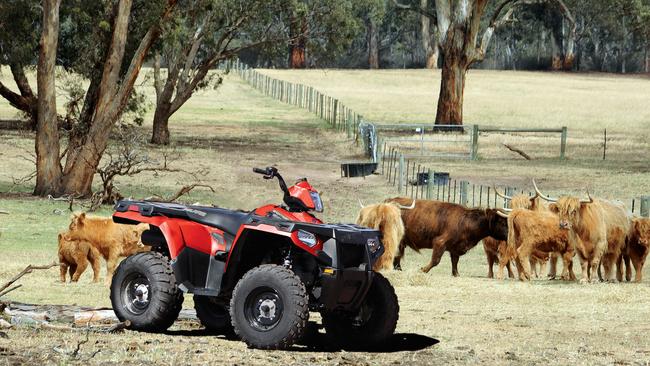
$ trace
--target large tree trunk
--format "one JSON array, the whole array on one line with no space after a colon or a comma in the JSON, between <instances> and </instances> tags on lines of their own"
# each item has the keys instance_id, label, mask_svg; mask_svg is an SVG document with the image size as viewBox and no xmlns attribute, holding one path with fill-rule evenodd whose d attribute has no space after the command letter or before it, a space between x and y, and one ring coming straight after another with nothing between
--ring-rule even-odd
<instances>
[{"instance_id":1,"label":"large tree trunk","mask_svg":"<svg viewBox=\"0 0 650 366\"><path fill-rule=\"evenodd\" d=\"M169 123L169 119L171 115L170 111L171 107L170 103L165 103L159 104L156 107L153 120L153 130L152 134L151 143L159 145L168 145L170 142L170 134L168 126Z\"/></svg>"},{"instance_id":2,"label":"large tree trunk","mask_svg":"<svg viewBox=\"0 0 650 366\"><path fill-rule=\"evenodd\" d=\"M438 49L437 36L431 32L431 20L426 14L420 14L420 30L422 42L422 45L425 57L425 67L428 69L437 69L439 50ZM428 8L428 0L420 0L420 6L423 10Z\"/></svg>"},{"instance_id":3,"label":"large tree trunk","mask_svg":"<svg viewBox=\"0 0 650 366\"><path fill-rule=\"evenodd\" d=\"M59 144L58 125L56 105L55 73L56 53L58 41L59 13L60 0L43 0L43 27L40 42L37 72L38 105L37 130L35 145L36 155L36 167L37 173L34 194L44 196L53 192L58 192L60 186L62 170L59 158L60 148Z\"/></svg>"},{"instance_id":4,"label":"large tree trunk","mask_svg":"<svg viewBox=\"0 0 650 366\"><path fill-rule=\"evenodd\" d=\"M366 20L367 32L368 56L368 65L369 69L379 69L379 52L378 31L376 22L371 19Z\"/></svg>"},{"instance_id":5,"label":"large tree trunk","mask_svg":"<svg viewBox=\"0 0 650 366\"><path fill-rule=\"evenodd\" d=\"M463 99L465 82L467 67L455 53L446 50L443 57L442 74L439 97L438 100L437 111L435 124L442 125L463 125Z\"/></svg>"},{"instance_id":6,"label":"large tree trunk","mask_svg":"<svg viewBox=\"0 0 650 366\"><path fill-rule=\"evenodd\" d=\"M292 38L289 43L289 68L296 69L301 69L306 67L306 40L308 28L306 18L302 17L301 19L292 21L291 26L291 36Z\"/></svg>"}]
</instances>

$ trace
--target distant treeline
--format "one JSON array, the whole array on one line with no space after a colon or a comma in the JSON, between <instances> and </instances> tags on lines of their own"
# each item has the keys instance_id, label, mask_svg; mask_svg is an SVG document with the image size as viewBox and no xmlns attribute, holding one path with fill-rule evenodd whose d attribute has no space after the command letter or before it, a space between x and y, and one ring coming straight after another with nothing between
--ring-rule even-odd
<instances>
[{"instance_id":1,"label":"distant treeline","mask_svg":"<svg viewBox=\"0 0 650 366\"><path fill-rule=\"evenodd\" d=\"M513 6L512 14L495 31L484 60L471 67L504 70L545 70L594 71L627 73L650 72L650 0L515 0L506 2ZM247 64L260 67L286 68L319 67L354 68L405 68L442 67L444 52L439 51L437 21L439 17L434 0L361 0L343 8L349 11L338 13L337 28L327 32L312 32L309 28L324 29L333 20L326 17L309 18L302 29L307 36L299 38L303 54L297 58L295 47L290 44L288 56L286 44L276 44L272 47L247 50L239 56ZM482 31L490 25L491 17L504 2L489 1L481 22ZM333 38L338 47L330 47Z\"/></svg>"}]
</instances>

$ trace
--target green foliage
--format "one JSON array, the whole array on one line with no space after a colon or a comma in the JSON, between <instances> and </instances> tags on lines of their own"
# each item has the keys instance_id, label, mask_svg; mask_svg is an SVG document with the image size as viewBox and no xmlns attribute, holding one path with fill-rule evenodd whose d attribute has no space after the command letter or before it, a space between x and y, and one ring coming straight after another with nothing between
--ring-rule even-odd
<instances>
[{"instance_id":1,"label":"green foliage","mask_svg":"<svg viewBox=\"0 0 650 366\"><path fill-rule=\"evenodd\" d=\"M0 4L0 64L7 64L28 65L35 64L38 54L38 45L40 34L41 14L40 1L34 0L2 0Z\"/></svg>"}]
</instances>

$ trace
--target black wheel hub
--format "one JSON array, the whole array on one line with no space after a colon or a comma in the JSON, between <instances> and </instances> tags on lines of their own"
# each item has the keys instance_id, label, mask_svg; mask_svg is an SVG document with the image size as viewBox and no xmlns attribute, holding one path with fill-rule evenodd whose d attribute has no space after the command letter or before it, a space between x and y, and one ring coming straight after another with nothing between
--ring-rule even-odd
<instances>
[{"instance_id":1,"label":"black wheel hub","mask_svg":"<svg viewBox=\"0 0 650 366\"><path fill-rule=\"evenodd\" d=\"M251 292L246 299L244 313L246 319L253 328L260 331L267 331L275 327L279 322L282 317L283 309L283 302L279 295L274 289L267 287L260 287Z\"/></svg>"},{"instance_id":2,"label":"black wheel hub","mask_svg":"<svg viewBox=\"0 0 650 366\"><path fill-rule=\"evenodd\" d=\"M134 274L123 282L122 290L124 307L130 312L136 315L141 315L146 311L150 303L151 295L151 288L149 280L143 274Z\"/></svg>"}]
</instances>

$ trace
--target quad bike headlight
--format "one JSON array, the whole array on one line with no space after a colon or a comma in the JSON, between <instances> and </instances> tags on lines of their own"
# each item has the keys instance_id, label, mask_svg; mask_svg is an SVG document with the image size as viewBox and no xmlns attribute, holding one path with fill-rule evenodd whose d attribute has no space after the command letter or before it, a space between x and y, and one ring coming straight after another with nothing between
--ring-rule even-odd
<instances>
[{"instance_id":1,"label":"quad bike headlight","mask_svg":"<svg viewBox=\"0 0 650 366\"><path fill-rule=\"evenodd\" d=\"M321 198L318 192L310 192L310 195L312 200L314 204L314 211L319 212L323 212L323 206Z\"/></svg>"},{"instance_id":2,"label":"quad bike headlight","mask_svg":"<svg viewBox=\"0 0 650 366\"><path fill-rule=\"evenodd\" d=\"M303 243L309 246L309 247L313 247L317 244L317 240L315 235L309 232L302 230L298 230L297 234L297 238Z\"/></svg>"}]
</instances>

